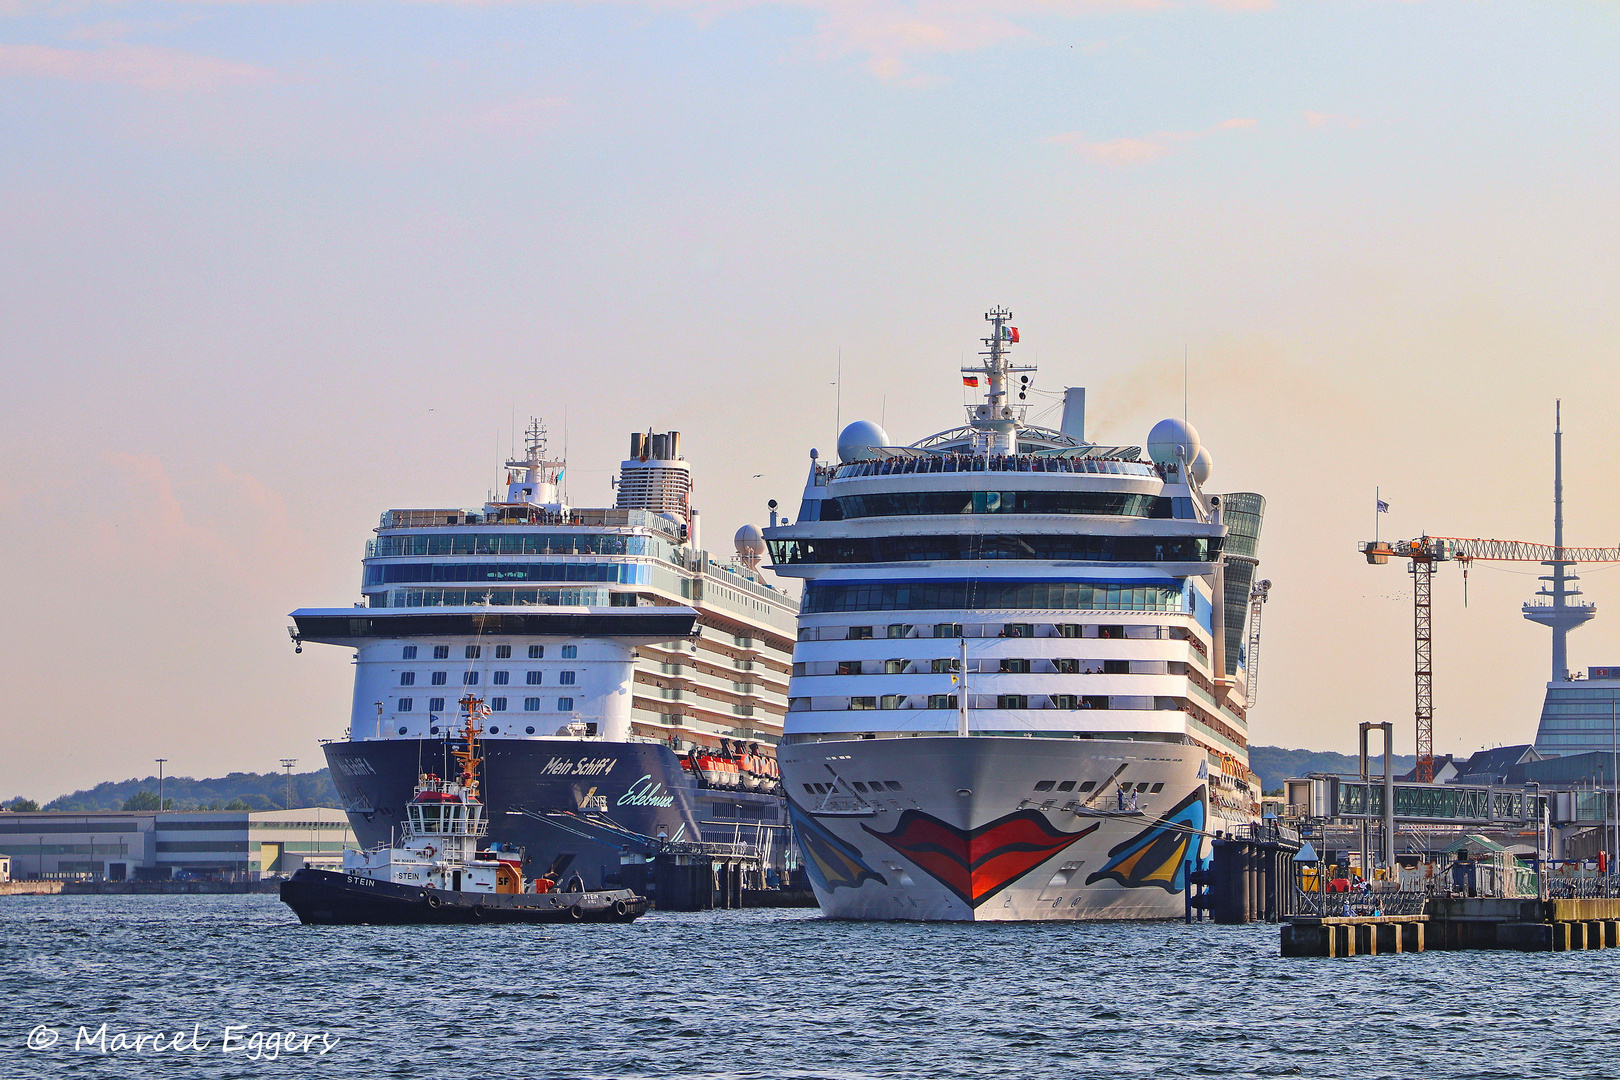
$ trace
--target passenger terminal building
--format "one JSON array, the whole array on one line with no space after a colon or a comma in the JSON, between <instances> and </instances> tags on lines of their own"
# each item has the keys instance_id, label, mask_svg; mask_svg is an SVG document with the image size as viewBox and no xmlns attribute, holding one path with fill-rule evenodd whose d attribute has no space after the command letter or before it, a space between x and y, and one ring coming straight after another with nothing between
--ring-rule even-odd
<instances>
[{"instance_id":1,"label":"passenger terminal building","mask_svg":"<svg viewBox=\"0 0 1620 1080\"><path fill-rule=\"evenodd\" d=\"M1536 751L1544 757L1564 757L1592 753L1613 754L1620 740L1620 666L1588 667L1586 678L1565 678L1548 684L1535 744Z\"/></svg>"},{"instance_id":2,"label":"passenger terminal building","mask_svg":"<svg viewBox=\"0 0 1620 1080\"><path fill-rule=\"evenodd\" d=\"M115 811L88 813L64 811L0 812L0 856L10 856L13 880L92 878L111 880L161 879L193 875L217 879L238 880L289 874L302 867L340 868L343 848L355 846L355 839L343 810L317 807L274 811Z\"/></svg>"}]
</instances>

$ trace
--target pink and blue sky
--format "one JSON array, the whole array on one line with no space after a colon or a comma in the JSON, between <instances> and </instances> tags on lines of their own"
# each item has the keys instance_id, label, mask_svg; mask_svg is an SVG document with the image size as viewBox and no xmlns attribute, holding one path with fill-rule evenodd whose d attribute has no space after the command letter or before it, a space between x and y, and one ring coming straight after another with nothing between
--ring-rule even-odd
<instances>
[{"instance_id":1,"label":"pink and blue sky","mask_svg":"<svg viewBox=\"0 0 1620 1080\"><path fill-rule=\"evenodd\" d=\"M1611 3L1282 0L1266 2L390 2L0 1L0 355L4 360L0 513L7 686L0 794L40 797L167 767L192 776L320 762L317 739L341 734L351 702L347 654L316 646L294 657L284 629L291 608L353 602L363 543L384 507L478 504L519 421L537 412L568 439L572 501L599 505L631 428L682 429L712 548L774 497L794 504L810 446L832 447L836 359L843 351L843 420L867 416L907 441L954 423L963 396L955 370L994 304L1011 306L1042 386L1087 385L1096 437L1139 444L1156 418L1180 413L1185 349L1191 414L1215 460L1213 489L1261 491L1270 501L1261 572L1273 580L1253 741L1350 750L1358 721L1392 719L1411 749L1410 584L1399 566L1366 567L1354 548L1371 530L1374 486L1393 506L1384 531L1549 540L1552 400L1564 398L1570 543L1620 544L1614 416L1620 411L1620 11ZM1466 609L1454 568L1436 586L1436 735L1441 752L1531 739L1549 663L1547 634L1518 617L1538 568L1475 566ZM1600 617L1571 638L1571 665L1620 663L1620 568L1594 569L1584 581Z\"/></svg>"}]
</instances>

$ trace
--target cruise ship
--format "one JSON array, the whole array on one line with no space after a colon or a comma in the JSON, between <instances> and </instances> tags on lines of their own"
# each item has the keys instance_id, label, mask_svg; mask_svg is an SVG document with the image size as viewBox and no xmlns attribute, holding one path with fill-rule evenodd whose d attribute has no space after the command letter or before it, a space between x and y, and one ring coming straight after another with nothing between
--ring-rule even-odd
<instances>
[{"instance_id":1,"label":"cruise ship","mask_svg":"<svg viewBox=\"0 0 1620 1080\"><path fill-rule=\"evenodd\" d=\"M765 548L757 526L745 525L735 537L736 555L720 561L703 549L690 467L680 452L680 432L634 433L616 481L614 507L574 508L562 498L563 461L547 458L545 429L537 419L527 431L524 456L507 461L504 494L474 508L389 509L366 547L358 605L293 611L292 639L353 649L356 671L348 731L323 747L333 779L361 846L387 844L422 775L448 776L462 719L457 701L470 696L482 713L483 783L491 842L525 848L531 876L579 874L588 890L616 884L626 837L748 844L779 870L790 850L774 747L781 735L797 603L758 571Z\"/></svg>"},{"instance_id":2,"label":"cruise ship","mask_svg":"<svg viewBox=\"0 0 1620 1080\"><path fill-rule=\"evenodd\" d=\"M1259 782L1247 765L1247 712L1265 582L1254 581L1264 500L1256 494L1209 494L1211 458L1185 420L1162 421L1142 449L1086 441L1084 389L1066 389L1059 429L1028 423L1035 367L1010 360L1020 337L1008 311L996 309L979 363L962 369L964 385L983 389L961 425L900 446L876 425L860 420L841 431L836 464L813 451L798 518L763 530L775 572L804 579L784 738L778 752L795 836L823 913L835 918L973 921L1115 919L1181 916L1188 871L1206 857L1208 837L1258 819Z\"/></svg>"}]
</instances>

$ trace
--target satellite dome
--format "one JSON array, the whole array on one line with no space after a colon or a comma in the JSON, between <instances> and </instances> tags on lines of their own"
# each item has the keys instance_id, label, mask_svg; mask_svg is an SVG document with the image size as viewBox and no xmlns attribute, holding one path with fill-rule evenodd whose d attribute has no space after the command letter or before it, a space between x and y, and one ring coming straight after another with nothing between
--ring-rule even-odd
<instances>
[{"instance_id":1,"label":"satellite dome","mask_svg":"<svg viewBox=\"0 0 1620 1080\"><path fill-rule=\"evenodd\" d=\"M750 524L745 524L736 531L734 538L734 544L738 555L742 557L753 556L763 556L766 550L766 545L761 531L757 526Z\"/></svg>"},{"instance_id":2,"label":"satellite dome","mask_svg":"<svg viewBox=\"0 0 1620 1080\"><path fill-rule=\"evenodd\" d=\"M1208 482L1212 468L1212 460L1207 448L1200 447L1195 457L1188 467L1189 472L1200 488Z\"/></svg>"},{"instance_id":3,"label":"satellite dome","mask_svg":"<svg viewBox=\"0 0 1620 1080\"><path fill-rule=\"evenodd\" d=\"M869 421L855 421L843 429L838 438L838 456L841 462L848 462L873 459L878 456L873 448L890 445L889 435L879 426Z\"/></svg>"},{"instance_id":4,"label":"satellite dome","mask_svg":"<svg viewBox=\"0 0 1620 1080\"><path fill-rule=\"evenodd\" d=\"M1148 442L1149 455L1158 464L1180 464L1193 462L1201 448L1199 437L1195 429L1185 421L1171 418L1159 421L1151 430Z\"/></svg>"}]
</instances>

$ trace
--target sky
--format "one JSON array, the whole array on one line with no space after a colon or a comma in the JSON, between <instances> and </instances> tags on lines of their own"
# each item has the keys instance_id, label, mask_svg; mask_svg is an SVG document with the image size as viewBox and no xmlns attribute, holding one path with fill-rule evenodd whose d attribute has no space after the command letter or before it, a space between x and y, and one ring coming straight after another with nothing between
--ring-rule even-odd
<instances>
[{"instance_id":1,"label":"sky","mask_svg":"<svg viewBox=\"0 0 1620 1080\"><path fill-rule=\"evenodd\" d=\"M320 765L319 739L342 736L352 699L349 653L317 645L293 654L287 612L356 601L363 544L384 508L481 504L526 417L541 415L568 456L571 502L602 506L631 430L681 429L711 550L776 498L794 507L812 446L831 452L840 420L877 419L900 442L955 425L964 399L957 373L997 304L1012 309L1041 392L1086 386L1093 438L1140 446L1154 421L1186 410L1215 461L1209 489L1266 495L1261 574L1275 583L1265 613L1253 743L1352 751L1359 721L1395 720L1399 752L1412 749L1411 583L1399 564L1369 568L1355 550L1374 530L1374 490L1392 505L1381 532L1550 541L1553 402L1563 399L1568 544L1620 544L1615 434L1620 350L1620 12L1613 3L1302 0L869 0L599 0L588 2L0 1L0 359L0 583L9 605L0 660L16 694L1 712L0 798L38 797L156 771L195 776ZM1448 753L1532 739L1551 660L1548 633L1519 617L1539 567L1480 563L1436 577L1435 749ZM1599 617L1571 636L1570 666L1620 663L1620 568L1591 566L1582 581Z\"/></svg>"}]
</instances>

